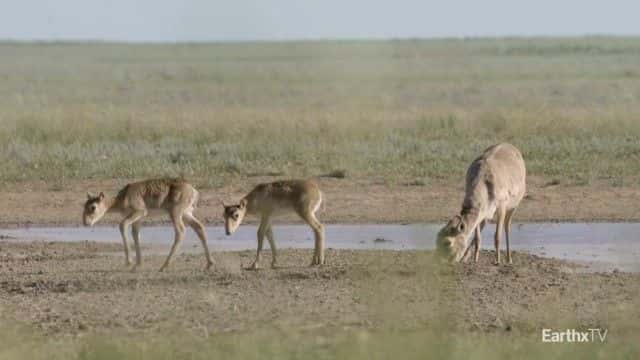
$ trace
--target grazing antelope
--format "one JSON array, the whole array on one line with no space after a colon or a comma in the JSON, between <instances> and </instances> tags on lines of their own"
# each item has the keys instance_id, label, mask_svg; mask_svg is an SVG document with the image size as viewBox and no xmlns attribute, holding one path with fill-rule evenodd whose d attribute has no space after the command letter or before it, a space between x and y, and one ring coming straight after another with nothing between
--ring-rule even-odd
<instances>
[{"instance_id":1,"label":"grazing antelope","mask_svg":"<svg viewBox=\"0 0 640 360\"><path fill-rule=\"evenodd\" d=\"M437 238L437 249L452 261L460 261L466 259L471 244L475 244L474 261L478 261L481 239L481 232L487 221L497 217L496 231L494 236L496 255L495 265L500 264L500 252L499 247L503 229L506 234L507 262L512 263L510 247L510 234L512 218L525 193L526 168L523 158L519 150L511 144L501 143L490 147L484 151L482 155L473 161L467 171L466 178L465 195L460 214L453 217L440 231ZM473 232L474 242L468 244L468 239Z\"/></svg>"},{"instance_id":2,"label":"grazing antelope","mask_svg":"<svg viewBox=\"0 0 640 360\"><path fill-rule=\"evenodd\" d=\"M140 236L141 221L150 211L161 210L168 212L174 225L175 233L174 243L166 260L160 269L161 272L169 266L176 251L183 240L185 231L185 223L191 226L198 236L204 249L208 269L212 265L204 226L193 214L199 195L197 190L183 179L154 179L129 184L122 188L114 198L106 198L103 192L96 196L88 194L88 198L84 206L83 220L84 226L92 226L108 212L120 212L124 217L119 226L124 245L125 259L126 266L130 266L128 229L131 225L136 254L136 263L132 270L141 265Z\"/></svg>"},{"instance_id":3,"label":"grazing antelope","mask_svg":"<svg viewBox=\"0 0 640 360\"><path fill-rule=\"evenodd\" d=\"M261 220L257 234L257 252L255 260L249 269L258 269L263 244L263 240L266 234L272 253L271 267L276 267L277 258L276 249L271 223L272 214L282 211L292 210L298 214L313 230L315 237L315 248L311 265L324 265L324 228L315 215L323 201L323 195L315 181L311 180L288 180L258 185L237 204L225 205L223 201L226 234L230 235L240 226L246 214L254 214L260 216Z\"/></svg>"}]
</instances>

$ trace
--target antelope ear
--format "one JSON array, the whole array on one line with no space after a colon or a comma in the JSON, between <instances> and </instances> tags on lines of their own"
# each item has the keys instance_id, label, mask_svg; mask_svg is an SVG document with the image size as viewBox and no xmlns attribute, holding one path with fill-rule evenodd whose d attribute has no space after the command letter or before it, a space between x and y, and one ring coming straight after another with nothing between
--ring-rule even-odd
<instances>
[{"instance_id":1,"label":"antelope ear","mask_svg":"<svg viewBox=\"0 0 640 360\"><path fill-rule=\"evenodd\" d=\"M101 200L105 198L105 194L102 192L100 192L100 194L98 196Z\"/></svg>"},{"instance_id":2,"label":"antelope ear","mask_svg":"<svg viewBox=\"0 0 640 360\"><path fill-rule=\"evenodd\" d=\"M240 208L243 209L245 208L247 204L247 200L246 199L242 199L239 204Z\"/></svg>"},{"instance_id":3,"label":"antelope ear","mask_svg":"<svg viewBox=\"0 0 640 360\"><path fill-rule=\"evenodd\" d=\"M95 198L95 195L90 192L87 192L87 197L89 200Z\"/></svg>"}]
</instances>

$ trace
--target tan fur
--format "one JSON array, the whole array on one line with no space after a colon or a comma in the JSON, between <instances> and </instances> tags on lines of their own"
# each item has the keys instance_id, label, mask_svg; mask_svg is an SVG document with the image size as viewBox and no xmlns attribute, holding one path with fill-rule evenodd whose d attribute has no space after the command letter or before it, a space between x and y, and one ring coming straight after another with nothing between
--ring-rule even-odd
<instances>
[{"instance_id":1,"label":"tan fur","mask_svg":"<svg viewBox=\"0 0 640 360\"><path fill-rule=\"evenodd\" d=\"M461 212L448 222L438 235L437 244L439 251L455 261L465 260L472 244L475 244L474 261L478 261L479 252L481 244L481 232L487 221L496 217L496 230L494 238L496 253L496 264L500 264L500 253L499 248L502 232L506 232L507 256L508 263L512 263L510 247L510 233L512 217L525 194L526 188L526 170L524 161L519 150L511 144L503 143L492 146L484 151L482 155L473 161L468 170L466 178L465 195ZM471 234L475 235L472 243L468 243L468 239Z\"/></svg>"},{"instance_id":2,"label":"tan fur","mask_svg":"<svg viewBox=\"0 0 640 360\"><path fill-rule=\"evenodd\" d=\"M176 251L183 240L185 231L185 223L193 228L201 241L204 249L208 269L212 264L207 244L206 233L203 224L193 215L198 199L198 191L183 179L153 179L126 185L115 197L108 200L102 192L97 196L88 195L88 199L84 208L83 221L86 226L94 225L106 212L120 212L124 218L119 226L124 245L125 255L125 263L128 267L131 263L129 255L128 229L131 225L136 254L136 263L132 270L141 265L140 238L141 220L152 210L166 211L171 217L175 231L174 243L166 260L160 270L164 270L169 266Z\"/></svg>"},{"instance_id":3,"label":"tan fur","mask_svg":"<svg viewBox=\"0 0 640 360\"><path fill-rule=\"evenodd\" d=\"M311 265L319 265L324 264L324 228L315 215L323 201L323 194L314 180L288 180L258 185L237 204L233 205L223 205L224 209L225 226L227 235L233 233L242 222L246 213L260 216L261 220L257 235L258 244L256 258L250 268L255 269L259 268L260 254L262 250L264 236L268 239L272 253L272 267L276 266L277 257L275 243L271 226L271 219L274 213L282 211L294 211L312 228L315 238L315 248Z\"/></svg>"}]
</instances>

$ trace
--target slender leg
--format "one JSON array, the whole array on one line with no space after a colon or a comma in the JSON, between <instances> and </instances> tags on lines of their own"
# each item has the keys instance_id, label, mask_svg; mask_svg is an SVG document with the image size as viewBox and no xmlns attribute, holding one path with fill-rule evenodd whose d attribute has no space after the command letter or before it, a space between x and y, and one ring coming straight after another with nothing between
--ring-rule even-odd
<instances>
[{"instance_id":1,"label":"slender leg","mask_svg":"<svg viewBox=\"0 0 640 360\"><path fill-rule=\"evenodd\" d=\"M185 226L182 217L182 210L177 209L171 212L171 217L174 226L175 234L174 242L168 256L159 271L164 271L169 266L176 251L180 246L184 238Z\"/></svg>"},{"instance_id":2,"label":"slender leg","mask_svg":"<svg viewBox=\"0 0 640 360\"><path fill-rule=\"evenodd\" d=\"M131 265L131 261L129 253L129 242L126 233L126 228L123 224L125 223L121 221L120 226L120 231L123 242L124 247L125 259L125 266L128 266L127 267Z\"/></svg>"},{"instance_id":3,"label":"slender leg","mask_svg":"<svg viewBox=\"0 0 640 360\"><path fill-rule=\"evenodd\" d=\"M500 250L499 248L502 232L504 229L505 213L505 209L502 207L497 210L498 219L497 217L497 220L495 236L494 241L495 239L496 261L496 265L500 265Z\"/></svg>"},{"instance_id":4,"label":"slender leg","mask_svg":"<svg viewBox=\"0 0 640 360\"><path fill-rule=\"evenodd\" d=\"M208 269L212 266L213 262L211 259L210 252L208 247L206 234L205 229L202 223L189 212L185 212L183 216L186 223L195 231L201 242L204 250L206 262L206 269Z\"/></svg>"},{"instance_id":5,"label":"slender leg","mask_svg":"<svg viewBox=\"0 0 640 360\"><path fill-rule=\"evenodd\" d=\"M474 262L477 263L479 258L479 254L481 245L481 231L479 225L475 230L475 235L474 240L475 244L474 255Z\"/></svg>"},{"instance_id":6,"label":"slender leg","mask_svg":"<svg viewBox=\"0 0 640 360\"><path fill-rule=\"evenodd\" d=\"M135 247L136 255L136 262L133 268L132 267L132 271L135 271L137 267L141 266L142 262L141 252L140 245L140 232L141 224L142 224L141 220L139 220L133 223L132 224L132 233Z\"/></svg>"},{"instance_id":7,"label":"slender leg","mask_svg":"<svg viewBox=\"0 0 640 360\"><path fill-rule=\"evenodd\" d=\"M264 239L267 229L269 220L267 215L263 215L262 219L257 232L257 248L256 257L253 263L248 269L254 270L259 269L259 263Z\"/></svg>"},{"instance_id":8,"label":"slender leg","mask_svg":"<svg viewBox=\"0 0 640 360\"><path fill-rule=\"evenodd\" d=\"M482 241L481 237L481 233L485 226L486 222L484 219L476 229L475 232L475 243L474 262L478 263L479 258L479 254L481 246L481 241Z\"/></svg>"},{"instance_id":9,"label":"slender leg","mask_svg":"<svg viewBox=\"0 0 640 360\"><path fill-rule=\"evenodd\" d=\"M266 236L269 242L270 247L272 255L272 260L271 265L272 269L277 267L277 251L276 247L273 233L271 223L269 223L266 233Z\"/></svg>"},{"instance_id":10,"label":"slender leg","mask_svg":"<svg viewBox=\"0 0 640 360\"><path fill-rule=\"evenodd\" d=\"M467 245L463 254L459 261L460 262L466 262L467 259L469 254L470 254L469 251L471 248L471 246L476 244L476 240L475 235L474 237L468 245Z\"/></svg>"},{"instance_id":11,"label":"slender leg","mask_svg":"<svg viewBox=\"0 0 640 360\"><path fill-rule=\"evenodd\" d=\"M510 248L510 236L512 220L514 214L516 209L514 208L515 209L511 209L506 212L505 225L506 240L507 252L507 260L509 264L513 264L512 259Z\"/></svg>"},{"instance_id":12,"label":"slender leg","mask_svg":"<svg viewBox=\"0 0 640 360\"><path fill-rule=\"evenodd\" d=\"M314 233L315 242L314 245L314 255L312 259L311 266L318 265L322 265L325 263L324 252L324 228L322 224L316 218L314 213L310 212L298 211L298 212L301 217L312 229Z\"/></svg>"},{"instance_id":13,"label":"slender leg","mask_svg":"<svg viewBox=\"0 0 640 360\"><path fill-rule=\"evenodd\" d=\"M325 241L324 226L319 222L314 213L310 215L315 222L314 233L316 240L318 249L317 262L318 265L325 265L325 257L324 253L325 245Z\"/></svg>"},{"instance_id":14,"label":"slender leg","mask_svg":"<svg viewBox=\"0 0 640 360\"><path fill-rule=\"evenodd\" d=\"M131 266L131 260L129 254L129 240L127 235L129 226L133 223L137 222L141 218L147 214L144 210L138 210L133 212L123 219L119 225L119 229L123 240L125 256L125 266Z\"/></svg>"}]
</instances>

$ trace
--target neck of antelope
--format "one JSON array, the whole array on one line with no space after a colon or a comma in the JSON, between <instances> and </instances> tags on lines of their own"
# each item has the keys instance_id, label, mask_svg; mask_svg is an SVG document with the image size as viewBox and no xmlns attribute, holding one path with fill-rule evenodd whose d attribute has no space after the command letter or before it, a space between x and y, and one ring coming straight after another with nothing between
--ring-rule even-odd
<instances>
[{"instance_id":1,"label":"neck of antelope","mask_svg":"<svg viewBox=\"0 0 640 360\"><path fill-rule=\"evenodd\" d=\"M245 201L246 203L246 212L247 214L251 213L251 214L255 213L257 209L256 206L257 204L255 200L254 202L254 198L251 193L241 199L240 201Z\"/></svg>"},{"instance_id":2,"label":"neck of antelope","mask_svg":"<svg viewBox=\"0 0 640 360\"><path fill-rule=\"evenodd\" d=\"M121 198L120 200L118 197L113 197L106 200L106 208L107 208L106 212L109 212L123 210Z\"/></svg>"},{"instance_id":3,"label":"neck of antelope","mask_svg":"<svg viewBox=\"0 0 640 360\"><path fill-rule=\"evenodd\" d=\"M467 207L463 206L463 208L460 215L461 215L463 221L466 226L466 241L468 245L469 235L473 234L474 231L483 219L480 209L476 207L470 206L472 207Z\"/></svg>"},{"instance_id":4,"label":"neck of antelope","mask_svg":"<svg viewBox=\"0 0 640 360\"><path fill-rule=\"evenodd\" d=\"M462 205L461 216L467 228L468 234L471 234L480 223L485 219L488 210L487 205L491 203L489 192L485 183L485 182L478 180L481 178L475 178L471 181L468 181L465 191L465 197Z\"/></svg>"}]
</instances>

